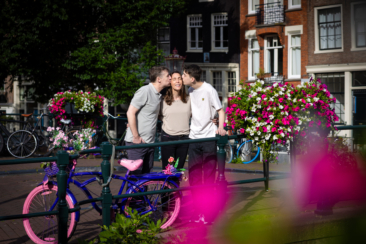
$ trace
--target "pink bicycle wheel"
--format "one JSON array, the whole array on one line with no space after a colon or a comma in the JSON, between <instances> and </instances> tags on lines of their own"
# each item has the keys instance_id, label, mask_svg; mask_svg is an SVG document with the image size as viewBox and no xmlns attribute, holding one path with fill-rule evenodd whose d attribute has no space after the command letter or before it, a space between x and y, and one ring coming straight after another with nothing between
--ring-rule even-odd
<instances>
[{"instance_id":1,"label":"pink bicycle wheel","mask_svg":"<svg viewBox=\"0 0 366 244\"><path fill-rule=\"evenodd\" d=\"M23 224L27 234L34 243L40 244L44 244L57 243L58 237L58 215L50 215L48 216L43 216L23 219ZM55 203L57 197L57 193L58 189L56 185L50 184L41 185L32 190L27 197L23 206L23 214L33 213L40 212L48 211ZM69 214L68 227L68 237L70 238L76 228L75 213ZM74 208L74 205L71 198L66 194L66 200L69 208ZM56 204L53 210L58 209Z\"/></svg>"},{"instance_id":2,"label":"pink bicycle wheel","mask_svg":"<svg viewBox=\"0 0 366 244\"><path fill-rule=\"evenodd\" d=\"M169 192L170 193L147 195L146 198L142 197L137 197L135 198L131 197L127 199L124 210L124 215L128 216L126 209L128 207L132 209L137 211L142 214L150 211L153 213L149 217L156 223L159 219L162 221L166 219L165 223L160 228L164 229L172 225L178 216L181 206L181 197L179 192ZM146 191L153 191L166 189L170 189L177 188L172 183L161 181L148 181L138 186ZM136 189L137 193L139 190L137 187ZM145 200L148 198L149 202Z\"/></svg>"}]
</instances>

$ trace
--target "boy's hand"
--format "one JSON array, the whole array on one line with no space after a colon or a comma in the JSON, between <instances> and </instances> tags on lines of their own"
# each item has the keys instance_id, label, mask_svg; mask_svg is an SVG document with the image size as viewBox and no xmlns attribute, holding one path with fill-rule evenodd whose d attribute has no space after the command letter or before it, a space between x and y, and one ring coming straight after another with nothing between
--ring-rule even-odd
<instances>
[{"instance_id":1,"label":"boy's hand","mask_svg":"<svg viewBox=\"0 0 366 244\"><path fill-rule=\"evenodd\" d=\"M225 130L222 128L218 128L218 130L216 130L216 134L218 134L222 136L225 136L226 134L226 130Z\"/></svg>"},{"instance_id":2,"label":"boy's hand","mask_svg":"<svg viewBox=\"0 0 366 244\"><path fill-rule=\"evenodd\" d=\"M137 144L145 143L145 141L139 136L137 137L133 137L133 139L132 143Z\"/></svg>"}]
</instances>

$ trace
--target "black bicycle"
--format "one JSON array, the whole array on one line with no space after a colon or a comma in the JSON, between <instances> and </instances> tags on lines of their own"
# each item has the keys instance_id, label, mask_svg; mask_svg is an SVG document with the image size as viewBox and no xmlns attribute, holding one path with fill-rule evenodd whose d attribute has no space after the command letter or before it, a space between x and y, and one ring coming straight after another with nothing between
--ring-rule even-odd
<instances>
[{"instance_id":1,"label":"black bicycle","mask_svg":"<svg viewBox=\"0 0 366 244\"><path fill-rule=\"evenodd\" d=\"M34 122L32 114L23 114L20 116L27 118L26 122L24 124L23 129L14 132L9 135L6 146L8 150L11 155L17 158L26 158L32 156L32 155L40 157L41 156L49 156L53 150L50 150L51 146L51 143L47 132L41 123L44 114L42 112L41 115L37 116L37 120L38 121Z\"/></svg>"}]
</instances>

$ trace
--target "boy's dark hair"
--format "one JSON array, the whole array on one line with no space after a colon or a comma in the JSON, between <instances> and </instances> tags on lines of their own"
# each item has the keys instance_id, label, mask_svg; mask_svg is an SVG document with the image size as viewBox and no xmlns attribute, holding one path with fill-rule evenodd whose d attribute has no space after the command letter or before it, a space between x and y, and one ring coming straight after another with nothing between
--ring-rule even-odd
<instances>
[{"instance_id":1,"label":"boy's dark hair","mask_svg":"<svg viewBox=\"0 0 366 244\"><path fill-rule=\"evenodd\" d=\"M156 81L157 77L161 76L161 74L163 71L167 71L169 74L169 69L167 67L163 66L152 66L154 67L150 68L149 73L150 82L154 83Z\"/></svg>"},{"instance_id":2,"label":"boy's dark hair","mask_svg":"<svg viewBox=\"0 0 366 244\"><path fill-rule=\"evenodd\" d=\"M200 81L201 76L202 72L201 68L197 65L193 64L192 65L188 65L184 66L184 72L191 76L191 77L195 78L196 81Z\"/></svg>"}]
</instances>

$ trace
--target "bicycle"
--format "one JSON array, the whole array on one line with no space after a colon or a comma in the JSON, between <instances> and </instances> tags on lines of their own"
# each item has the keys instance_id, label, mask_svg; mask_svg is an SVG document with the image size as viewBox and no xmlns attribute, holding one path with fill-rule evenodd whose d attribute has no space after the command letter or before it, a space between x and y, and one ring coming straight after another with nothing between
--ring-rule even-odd
<instances>
[{"instance_id":1,"label":"bicycle","mask_svg":"<svg viewBox=\"0 0 366 244\"><path fill-rule=\"evenodd\" d=\"M128 216L127 207L138 211L139 214L145 214L152 212L149 216L155 222L166 219L165 223L160 227L164 229L171 225L176 219L180 211L182 197L180 192L175 192L160 194L156 194L133 198L133 193L178 188L177 182L182 179L182 174L178 173L171 175L167 175L163 173L152 173L141 175L129 175L130 172L135 170L141 166L143 162L142 160L135 160L135 161L123 159L118 162L128 170L124 177L112 173L111 178L115 179L122 180L121 186L118 193L119 196L127 185L126 193L131 195L131 197L120 199L116 199L112 207L114 211L111 212L112 220L117 211ZM28 195L23 206L23 214L34 213L42 211L54 211L58 203L57 184L52 178L58 171L57 165L53 164L46 172L46 174L42 182L34 189ZM38 217L27 219L23 219L23 224L27 234L34 243L57 243L57 216L53 215ZM77 162L75 159L68 167L70 171L67 183L67 188L66 201L69 208L73 208L78 203L69 186L71 182L78 188L84 192L88 199L92 199L90 192L86 186L95 181L101 182L102 172L85 172L75 173L75 169ZM69 214L68 224L68 238L70 238L74 232L80 217L80 211ZM96 176L83 182L75 181L75 176L91 175ZM91 206L101 215L102 211L94 201Z\"/></svg>"},{"instance_id":2,"label":"bicycle","mask_svg":"<svg viewBox=\"0 0 366 244\"><path fill-rule=\"evenodd\" d=\"M243 138L239 140L240 141L235 140L233 145L232 146L229 140L228 143L225 147L224 149L226 153L226 158L225 162L227 163L231 163L234 158L240 158L241 162L244 164L248 164L256 160L260 154L260 150L259 146L255 147L252 146L252 141L244 138Z\"/></svg>"},{"instance_id":3,"label":"bicycle","mask_svg":"<svg viewBox=\"0 0 366 244\"><path fill-rule=\"evenodd\" d=\"M49 149L50 147L50 143L49 139L45 134L44 128L41 124L42 119L44 115L42 112L40 116L36 117L38 119L34 127L31 119L32 113L30 114L23 114L20 116L27 118L23 129L14 132L9 135L6 145L8 150L11 155L17 158L24 158L32 156L33 154L36 156L49 156L51 152ZM5 131L3 127L2 125L2 130Z\"/></svg>"}]
</instances>

